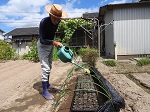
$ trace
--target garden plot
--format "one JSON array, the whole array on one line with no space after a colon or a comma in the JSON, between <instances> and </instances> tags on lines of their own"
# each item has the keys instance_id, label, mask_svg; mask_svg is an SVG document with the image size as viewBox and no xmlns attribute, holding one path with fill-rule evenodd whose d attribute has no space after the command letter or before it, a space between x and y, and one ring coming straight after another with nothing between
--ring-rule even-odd
<instances>
[{"instance_id":1,"label":"garden plot","mask_svg":"<svg viewBox=\"0 0 150 112\"><path fill-rule=\"evenodd\" d=\"M150 88L150 74L146 73L135 73L131 74L134 78L135 79L141 83L141 84L147 88Z\"/></svg>"},{"instance_id":2,"label":"garden plot","mask_svg":"<svg viewBox=\"0 0 150 112\"><path fill-rule=\"evenodd\" d=\"M41 84L41 74L40 63L33 63L29 61L21 60L18 60L14 61L8 61L4 63L0 63L0 85L1 89L0 94L1 98L0 103L1 101L0 111L3 112L18 112L16 111L25 112L51 112L54 107L54 100L46 100L42 97L41 93L42 89ZM131 63L133 62L127 61L119 62L119 64L115 67L108 67L101 63L102 59L101 59L97 61L97 63L96 67L102 74L112 85L120 94L125 100L125 109L123 109L119 112L149 112L150 108L150 94L146 92L143 88L139 86L132 80L127 77L126 74L130 74L131 75L135 73L137 73L141 74L140 77L140 81L146 83L143 80L145 75L150 75L150 66L148 66L138 67ZM59 87L65 80L73 65L69 63L63 63L59 61L55 61L57 62L53 62L53 66L51 74L50 82L54 85ZM67 109L59 111L60 112L68 112L70 111L71 103L73 95L73 92L69 94L62 100L63 104L58 107L68 108L68 111ZM55 97L56 100L58 95L58 93L52 93ZM76 81L76 80L71 78L70 83ZM145 79L148 80L148 78ZM6 82L5 84L3 83Z\"/></svg>"},{"instance_id":3,"label":"garden plot","mask_svg":"<svg viewBox=\"0 0 150 112\"><path fill-rule=\"evenodd\" d=\"M141 81L139 82L145 83L150 80L148 75L150 75L150 65L139 67L141 66L135 66L137 65L130 60L118 61L117 62L117 66L115 67L108 67L102 64L100 59L97 63L97 67L98 69L108 81L112 84L125 100L125 109L122 109L121 112L149 112L150 108L150 93L146 91L145 92L145 87L141 85L137 84L139 78L139 80ZM132 75L133 74L135 75L138 74L135 79ZM146 79L147 81L143 80L145 79L145 76L146 75L148 78ZM137 76L141 73L140 77ZM147 90L150 90L150 88L147 88ZM127 77L130 75L131 77ZM132 76L134 78L131 78ZM145 74L145 75L144 75L141 74Z\"/></svg>"},{"instance_id":4,"label":"garden plot","mask_svg":"<svg viewBox=\"0 0 150 112\"><path fill-rule=\"evenodd\" d=\"M61 92L56 101L56 104L53 111L55 112L59 111L64 110L63 112L69 112L70 109L70 112L99 112L103 111L112 112L119 112L121 108L124 108L125 106L124 101L123 99L111 84L94 68L90 68L91 73L89 74L82 73L78 75L76 74L77 81L71 82L73 81L67 82L66 80L74 76L74 74L70 73L67 77L67 78L63 84ZM68 93L69 97L69 98L65 100L68 102L70 102L71 106L70 105L65 108L65 102L62 103L60 108L59 109L57 108L60 103ZM69 88L71 84L75 86L73 88ZM75 93L71 95L73 96L71 97L70 98L70 93Z\"/></svg>"},{"instance_id":5,"label":"garden plot","mask_svg":"<svg viewBox=\"0 0 150 112\"><path fill-rule=\"evenodd\" d=\"M98 98L97 98L98 96L96 91L92 91L92 90L96 90L96 88L94 84L91 82L94 82L91 76L87 75L81 75L83 76L79 76L77 81L76 88L74 94L74 96L72 102L71 112L78 112L82 111L80 112L86 111L91 112L95 112L98 108L99 107Z\"/></svg>"}]
</instances>

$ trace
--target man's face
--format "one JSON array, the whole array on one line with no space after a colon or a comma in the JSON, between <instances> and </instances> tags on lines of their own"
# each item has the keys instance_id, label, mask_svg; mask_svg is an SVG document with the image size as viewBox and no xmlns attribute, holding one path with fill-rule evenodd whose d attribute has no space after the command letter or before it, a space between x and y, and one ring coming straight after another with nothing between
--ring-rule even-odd
<instances>
[{"instance_id":1,"label":"man's face","mask_svg":"<svg viewBox=\"0 0 150 112\"><path fill-rule=\"evenodd\" d=\"M51 20L54 25L59 24L59 22L62 20L59 18L57 18L53 16L49 16L51 17Z\"/></svg>"}]
</instances>

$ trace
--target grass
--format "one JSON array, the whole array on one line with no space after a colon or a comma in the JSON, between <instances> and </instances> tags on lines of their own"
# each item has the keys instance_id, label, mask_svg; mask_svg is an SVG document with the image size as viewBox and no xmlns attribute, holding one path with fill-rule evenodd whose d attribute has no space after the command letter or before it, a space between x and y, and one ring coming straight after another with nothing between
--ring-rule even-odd
<instances>
[{"instance_id":1,"label":"grass","mask_svg":"<svg viewBox=\"0 0 150 112\"><path fill-rule=\"evenodd\" d=\"M107 66L113 67L116 66L116 61L114 60L106 60L102 62Z\"/></svg>"},{"instance_id":2,"label":"grass","mask_svg":"<svg viewBox=\"0 0 150 112\"><path fill-rule=\"evenodd\" d=\"M150 64L150 59L148 58L142 58L138 60L137 59L137 64L138 66L142 66Z\"/></svg>"}]
</instances>

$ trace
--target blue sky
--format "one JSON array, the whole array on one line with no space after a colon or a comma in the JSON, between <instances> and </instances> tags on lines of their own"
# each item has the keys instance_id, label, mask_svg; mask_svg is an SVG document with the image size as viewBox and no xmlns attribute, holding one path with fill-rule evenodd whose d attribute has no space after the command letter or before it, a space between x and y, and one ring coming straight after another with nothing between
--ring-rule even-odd
<instances>
[{"instance_id":1,"label":"blue sky","mask_svg":"<svg viewBox=\"0 0 150 112\"><path fill-rule=\"evenodd\" d=\"M38 26L41 19L44 17L48 16L48 13L45 11L44 6L48 4L56 3L57 4L61 4L63 8L67 12L69 17L71 18L76 17L81 17L83 13L88 12L97 12L99 11L99 7L109 4L114 4L123 3L132 2L132 0L0 0L0 29L7 33L12 30L16 28Z\"/></svg>"}]
</instances>

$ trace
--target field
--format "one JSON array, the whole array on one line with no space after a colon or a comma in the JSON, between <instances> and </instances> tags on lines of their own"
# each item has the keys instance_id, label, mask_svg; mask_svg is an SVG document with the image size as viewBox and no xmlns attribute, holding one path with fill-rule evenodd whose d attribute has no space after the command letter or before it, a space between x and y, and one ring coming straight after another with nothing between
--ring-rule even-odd
<instances>
[{"instance_id":1,"label":"field","mask_svg":"<svg viewBox=\"0 0 150 112\"><path fill-rule=\"evenodd\" d=\"M8 61L4 63L0 63L0 98L0 112L51 112L53 107L54 100L46 100L42 97L41 93L42 89L41 82L41 72L40 63L34 63L29 61L23 60L17 60L15 61ZM120 94L125 100L126 105L125 109L121 110L121 112L149 112L150 108L150 66L139 67L137 66L136 65L135 61L118 61L116 67L108 67L103 64L102 63L100 58L97 63L96 67L103 75L114 87ZM53 65L50 78L50 82L58 88L59 88L65 79L73 65L69 63L63 63L59 61L54 61ZM51 91L54 96L56 96L59 94L55 91Z\"/></svg>"}]
</instances>

